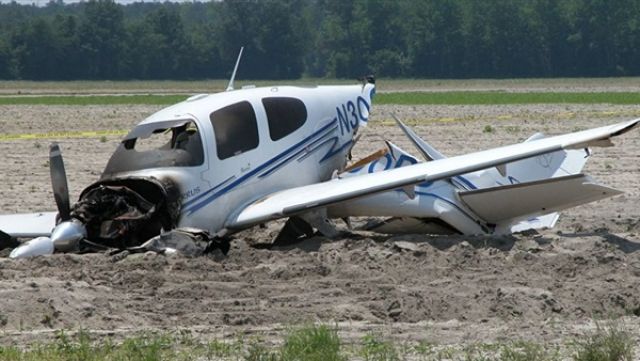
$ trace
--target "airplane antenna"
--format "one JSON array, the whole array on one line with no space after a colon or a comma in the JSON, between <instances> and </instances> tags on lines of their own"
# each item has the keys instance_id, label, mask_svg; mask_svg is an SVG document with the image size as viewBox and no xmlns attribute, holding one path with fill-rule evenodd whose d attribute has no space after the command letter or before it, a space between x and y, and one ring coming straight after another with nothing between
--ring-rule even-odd
<instances>
[{"instance_id":1,"label":"airplane antenna","mask_svg":"<svg viewBox=\"0 0 640 361\"><path fill-rule=\"evenodd\" d=\"M239 54L236 61L235 66L228 85L226 89L226 91L230 91L234 90L234 82L236 74L239 64L243 51L244 47L241 47L240 50Z\"/></svg>"}]
</instances>

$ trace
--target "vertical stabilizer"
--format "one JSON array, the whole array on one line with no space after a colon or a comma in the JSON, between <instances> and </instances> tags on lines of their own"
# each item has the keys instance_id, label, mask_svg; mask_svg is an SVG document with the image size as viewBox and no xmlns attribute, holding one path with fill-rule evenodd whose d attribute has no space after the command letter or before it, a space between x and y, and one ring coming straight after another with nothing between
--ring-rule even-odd
<instances>
[{"instance_id":1,"label":"vertical stabilizer","mask_svg":"<svg viewBox=\"0 0 640 361\"><path fill-rule=\"evenodd\" d=\"M581 172L588 159L590 154L587 149L570 149L568 150L561 150L525 159L508 164L506 176L511 183L533 181L551 178L576 174ZM537 133L525 141L526 142L544 138L543 134Z\"/></svg>"}]
</instances>

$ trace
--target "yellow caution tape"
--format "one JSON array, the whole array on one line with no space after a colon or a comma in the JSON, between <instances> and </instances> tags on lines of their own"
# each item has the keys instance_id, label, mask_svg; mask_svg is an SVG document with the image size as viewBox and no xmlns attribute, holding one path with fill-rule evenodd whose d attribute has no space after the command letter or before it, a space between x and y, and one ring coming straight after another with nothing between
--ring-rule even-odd
<instances>
[{"instance_id":1,"label":"yellow caution tape","mask_svg":"<svg viewBox=\"0 0 640 361\"><path fill-rule=\"evenodd\" d=\"M21 133L17 134L7 133L6 134L0 133L0 141L5 140L22 140L45 139L56 139L79 138L89 138L107 136L123 136L129 132L126 130L100 130L98 131L63 131L39 133Z\"/></svg>"}]
</instances>

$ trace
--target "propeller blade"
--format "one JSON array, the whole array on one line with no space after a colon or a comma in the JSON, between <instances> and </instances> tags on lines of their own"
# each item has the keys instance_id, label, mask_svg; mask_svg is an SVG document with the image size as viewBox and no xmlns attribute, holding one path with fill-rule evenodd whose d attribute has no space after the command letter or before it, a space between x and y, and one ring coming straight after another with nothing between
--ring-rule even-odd
<instances>
[{"instance_id":1,"label":"propeller blade","mask_svg":"<svg viewBox=\"0 0 640 361\"><path fill-rule=\"evenodd\" d=\"M50 171L54 197L57 206L61 222L68 221L70 218L70 208L69 193L66 174L64 164L59 145L57 143L53 143L50 147Z\"/></svg>"}]
</instances>

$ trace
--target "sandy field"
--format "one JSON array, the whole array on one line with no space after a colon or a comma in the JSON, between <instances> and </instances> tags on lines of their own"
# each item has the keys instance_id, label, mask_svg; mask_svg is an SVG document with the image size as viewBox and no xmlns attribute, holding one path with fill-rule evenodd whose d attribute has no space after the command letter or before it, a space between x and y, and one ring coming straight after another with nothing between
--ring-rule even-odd
<instances>
[{"instance_id":1,"label":"sandy field","mask_svg":"<svg viewBox=\"0 0 640 361\"><path fill-rule=\"evenodd\" d=\"M25 260L0 259L0 344L20 344L51 338L55 329L90 330L98 334L127 335L142 330L189 329L203 337L232 338L239 334L260 334L268 339L294 323L319 322L336 325L345 340L358 340L370 331L399 342L429 341L444 345L499 342L507 340L527 340L560 346L595 329L595 320L616 318L640 341L640 147L640 133L636 130L615 140L616 148L597 148L584 170L602 183L623 190L626 194L564 212L555 229L503 237L385 236L360 232L335 241L317 237L287 248L261 249L253 245L268 242L278 231L278 223L238 234L228 255L193 258L144 254L122 258L103 255L56 255ZM386 138L413 152L413 148L389 119L392 112L414 125L417 132L448 156L521 141L537 131L558 134L608 124L640 116L640 106L578 105L502 106L374 106L371 122L356 149L356 159L382 147ZM13 134L59 131L127 129L158 108L153 106L1 106L0 132ZM54 209L47 164L49 139L0 141L0 153L4 155L0 188L0 213L25 212ZM73 200L84 186L97 179L120 137L110 136L100 139L60 139Z\"/></svg>"}]
</instances>

